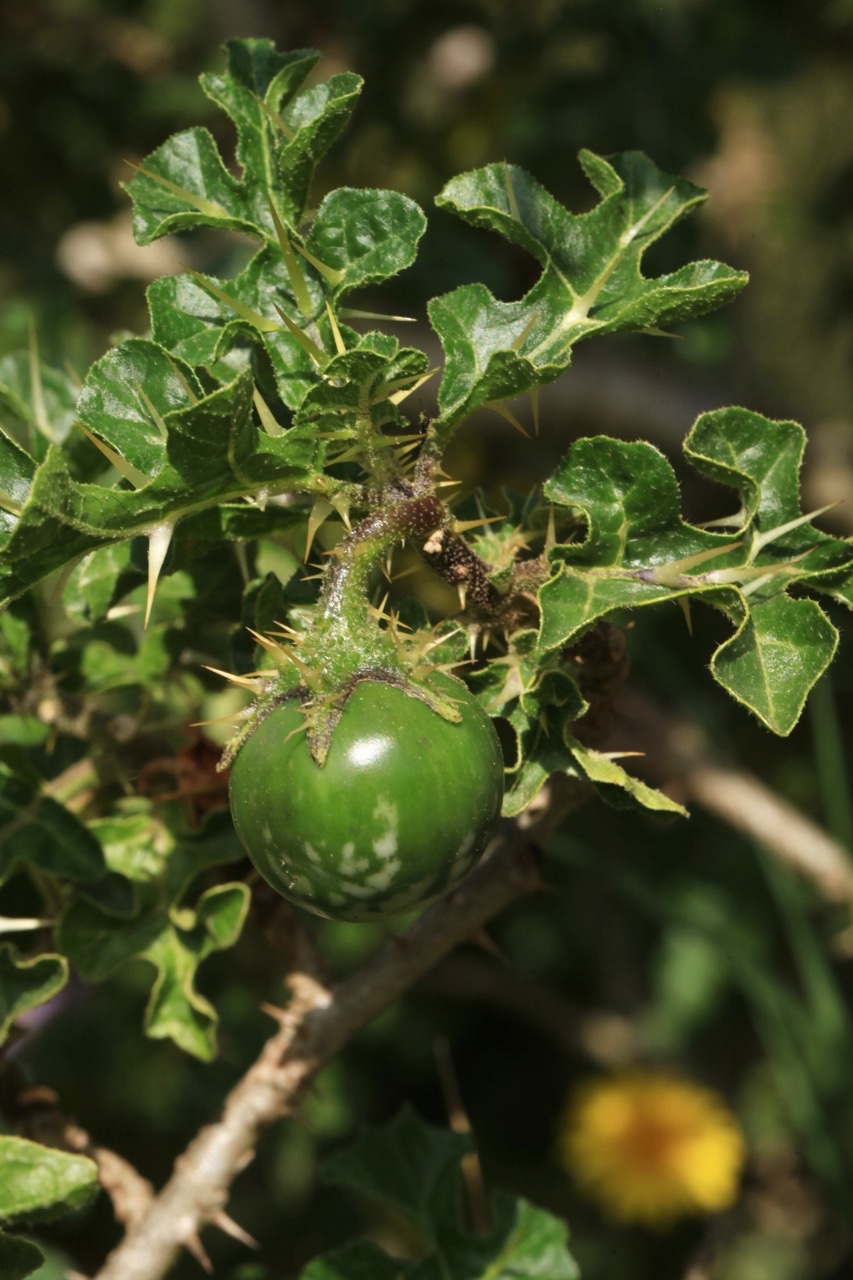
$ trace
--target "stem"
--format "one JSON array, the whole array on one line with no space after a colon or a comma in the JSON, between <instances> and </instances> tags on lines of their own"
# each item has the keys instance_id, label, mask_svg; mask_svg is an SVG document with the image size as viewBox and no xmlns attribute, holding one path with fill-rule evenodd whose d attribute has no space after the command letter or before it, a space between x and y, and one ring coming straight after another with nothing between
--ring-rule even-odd
<instances>
[{"instance_id":1,"label":"stem","mask_svg":"<svg viewBox=\"0 0 853 1280\"><path fill-rule=\"evenodd\" d=\"M389 548L410 538L427 538L437 530L447 527L448 515L443 504L433 496L416 496L392 500L361 522L337 547L326 574L319 600L318 618L302 654L307 664L316 663L320 672L320 691L337 692L354 674L372 667L400 667L397 650L389 636L366 617L369 576L376 561Z\"/></svg>"}]
</instances>

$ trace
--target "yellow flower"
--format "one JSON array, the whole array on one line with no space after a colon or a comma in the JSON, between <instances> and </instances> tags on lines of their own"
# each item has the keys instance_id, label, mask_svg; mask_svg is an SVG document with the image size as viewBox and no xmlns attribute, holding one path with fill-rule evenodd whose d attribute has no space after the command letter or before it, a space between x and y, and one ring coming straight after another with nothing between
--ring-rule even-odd
<instances>
[{"instance_id":1,"label":"yellow flower","mask_svg":"<svg viewBox=\"0 0 853 1280\"><path fill-rule=\"evenodd\" d=\"M578 1182L615 1219L664 1229L680 1217L698 1213L715 1213L727 1207L735 1200L746 1147L741 1130L719 1094L686 1080L662 1071L633 1070L582 1085L570 1100L560 1128L557 1156Z\"/></svg>"}]
</instances>

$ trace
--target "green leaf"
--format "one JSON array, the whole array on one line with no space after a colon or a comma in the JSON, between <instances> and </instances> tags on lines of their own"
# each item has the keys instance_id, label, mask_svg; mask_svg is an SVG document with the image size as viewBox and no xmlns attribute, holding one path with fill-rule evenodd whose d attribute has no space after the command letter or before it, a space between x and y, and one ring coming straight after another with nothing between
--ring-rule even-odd
<instances>
[{"instance_id":1,"label":"green leaf","mask_svg":"<svg viewBox=\"0 0 853 1280\"><path fill-rule=\"evenodd\" d=\"M333 296L337 298L357 288L383 281L403 270L415 260L418 244L427 227L426 219L420 207L411 199L393 191L345 188L336 189L323 199L304 246L326 266L340 272L340 280L334 287Z\"/></svg>"},{"instance_id":2,"label":"green leaf","mask_svg":"<svg viewBox=\"0 0 853 1280\"><path fill-rule=\"evenodd\" d=\"M809 692L831 662L838 644L838 632L815 601L778 595L755 605L737 633L717 649L712 662L712 671L719 682L739 701L745 704L775 733L786 736L796 725Z\"/></svg>"},{"instance_id":3,"label":"green leaf","mask_svg":"<svg viewBox=\"0 0 853 1280\"><path fill-rule=\"evenodd\" d=\"M474 1148L470 1137L427 1125L410 1107L404 1107L393 1120L378 1128L367 1129L350 1145L331 1154L323 1168L323 1181L349 1187L380 1200L402 1214L428 1241L434 1237L437 1223L444 1217L455 1220L460 1160Z\"/></svg>"},{"instance_id":4,"label":"green leaf","mask_svg":"<svg viewBox=\"0 0 853 1280\"><path fill-rule=\"evenodd\" d=\"M396 1118L381 1128L365 1132L351 1146L331 1155L323 1169L324 1179L374 1197L401 1214L419 1231L427 1249L426 1257L406 1265L403 1273L412 1280L481 1280L485 1277L537 1280L577 1280L577 1267L566 1249L567 1231L564 1222L516 1197L501 1193L490 1198L491 1227L486 1235L472 1235L460 1222L463 1192L459 1161L473 1149L470 1137L428 1126L406 1107ZM365 1273L354 1268L351 1272L341 1268L311 1271L303 1280L349 1280ZM356 1254L356 1266L364 1266L368 1256Z\"/></svg>"},{"instance_id":5,"label":"green leaf","mask_svg":"<svg viewBox=\"0 0 853 1280\"><path fill-rule=\"evenodd\" d=\"M91 625L102 620L113 603L120 579L132 570L130 541L118 544L111 544L85 555L69 574L63 589L63 602L70 617L80 623Z\"/></svg>"},{"instance_id":6,"label":"green leaf","mask_svg":"<svg viewBox=\"0 0 853 1280\"><path fill-rule=\"evenodd\" d=\"M268 187L273 184L277 157L287 136L274 119L284 104L292 101L320 57L318 51L302 49L281 53L265 38L226 41L226 72L221 75L210 73L200 76L200 84L207 97L227 113L237 128L236 155L247 181L260 178ZM263 218L268 220L268 209Z\"/></svg>"},{"instance_id":7,"label":"green leaf","mask_svg":"<svg viewBox=\"0 0 853 1280\"><path fill-rule=\"evenodd\" d=\"M33 785L0 766L0 882L5 881L16 867L28 864L44 873L77 882L93 881L104 875L105 867L101 846L89 830L61 804L49 796L40 794Z\"/></svg>"},{"instance_id":8,"label":"green leaf","mask_svg":"<svg viewBox=\"0 0 853 1280\"><path fill-rule=\"evenodd\" d=\"M33 1221L52 1217L79 1208L96 1193L98 1182L97 1167L92 1159L52 1148L21 1138L0 1134L0 1220L8 1222L18 1220Z\"/></svg>"},{"instance_id":9,"label":"green leaf","mask_svg":"<svg viewBox=\"0 0 853 1280\"><path fill-rule=\"evenodd\" d=\"M243 174L237 179L226 169L211 134L204 128L192 128L175 135L144 160L126 189L134 204L134 235L142 245L170 232L204 225L240 232L269 243L275 243L275 226L269 206L272 199L284 224L295 230L304 217L313 171L349 118L362 83L359 77L349 72L336 74L325 83L299 89L318 55L306 49L279 55L268 40L228 41L226 73L200 77L205 93L228 113L238 130L236 153Z\"/></svg>"},{"instance_id":10,"label":"green leaf","mask_svg":"<svg viewBox=\"0 0 853 1280\"><path fill-rule=\"evenodd\" d=\"M427 358L423 353L410 348L401 349L394 338L385 338L382 352L367 346L367 339L377 335L366 335L359 348L341 353L328 363L322 382L306 394L294 419L297 425L311 426L316 432L343 440L355 438L363 432L368 420L374 433L389 423L397 425L402 432L411 434L411 426L388 398L388 390L398 381L413 381L427 370Z\"/></svg>"},{"instance_id":11,"label":"green leaf","mask_svg":"<svg viewBox=\"0 0 853 1280\"><path fill-rule=\"evenodd\" d=\"M572 740L571 745L572 757L580 767L581 773L589 779L603 797L616 807L625 807L628 802L651 811L687 816L687 812L683 807L655 788L628 774L616 760Z\"/></svg>"},{"instance_id":12,"label":"green leaf","mask_svg":"<svg viewBox=\"0 0 853 1280\"><path fill-rule=\"evenodd\" d=\"M0 429L0 548L4 547L16 524L19 511L25 504L28 499L36 467L35 462L26 451Z\"/></svg>"},{"instance_id":13,"label":"green leaf","mask_svg":"<svg viewBox=\"0 0 853 1280\"><path fill-rule=\"evenodd\" d=\"M186 1052L207 1062L215 1056L217 1014L212 1004L195 989L194 980L199 964L213 952L229 948L237 942L248 912L251 894L246 884L236 883L214 886L201 896L192 915L181 911L181 925L165 930L140 954L154 965L157 975L146 1010L144 1031L153 1039L170 1039Z\"/></svg>"},{"instance_id":14,"label":"green leaf","mask_svg":"<svg viewBox=\"0 0 853 1280\"><path fill-rule=\"evenodd\" d=\"M154 338L192 365L204 365L224 382L233 380L235 360L244 365L249 354L247 343L259 344L262 339L270 355L284 402L295 407L319 377L316 364L282 324L277 308L283 309L298 326L304 325L278 246L266 247L254 256L238 276L224 280L198 274L163 278L149 287L148 296ZM325 292L308 268L304 273L314 315L321 314ZM263 327L251 319L252 315L263 322Z\"/></svg>"},{"instance_id":15,"label":"green leaf","mask_svg":"<svg viewBox=\"0 0 853 1280\"><path fill-rule=\"evenodd\" d=\"M10 540L0 570L0 606L69 561L102 546L140 534L148 537L158 526L205 507L260 492L268 494L291 490L315 473L320 450L310 431L292 430L275 439L259 432L252 419L252 372L246 368L233 382L162 418L167 434L164 459L154 479L134 490L81 483L73 478L61 450L53 446L37 471L28 502Z\"/></svg>"},{"instance_id":16,"label":"green leaf","mask_svg":"<svg viewBox=\"0 0 853 1280\"><path fill-rule=\"evenodd\" d=\"M14 745L28 747L42 746L51 735L51 727L32 715L7 714L0 717L0 745Z\"/></svg>"},{"instance_id":17,"label":"green leaf","mask_svg":"<svg viewBox=\"0 0 853 1280\"><path fill-rule=\"evenodd\" d=\"M291 137L279 153L278 164L281 187L280 212L294 229L304 217L314 169L348 122L363 84L361 77L349 71L333 75L328 81L313 86L293 99L282 113L282 120Z\"/></svg>"},{"instance_id":18,"label":"green leaf","mask_svg":"<svg viewBox=\"0 0 853 1280\"><path fill-rule=\"evenodd\" d=\"M686 524L681 517L679 492L673 470L661 453L651 445L601 437L577 441L545 486L545 496L555 503L574 509L586 524L587 538L555 548L552 559L560 572L539 591L542 614L540 646L547 650L568 645L598 619L617 609L657 603L686 594L714 590L714 598L737 616L744 611L735 590L704 582L698 573L682 586L656 581L647 571L718 550L720 555L702 563L724 569L738 558L729 535L711 533Z\"/></svg>"},{"instance_id":19,"label":"green leaf","mask_svg":"<svg viewBox=\"0 0 853 1280\"><path fill-rule=\"evenodd\" d=\"M164 419L172 412L192 406L202 396L202 389L192 369L164 348L149 340L132 338L110 351L92 366L83 385L78 404L78 415L82 423L146 477L155 476L166 456L167 433Z\"/></svg>"},{"instance_id":20,"label":"green leaf","mask_svg":"<svg viewBox=\"0 0 853 1280\"><path fill-rule=\"evenodd\" d=\"M0 1274L6 1280L23 1280L39 1269L44 1261L44 1256L39 1248L28 1241L16 1236L10 1236L0 1231Z\"/></svg>"},{"instance_id":21,"label":"green leaf","mask_svg":"<svg viewBox=\"0 0 853 1280\"><path fill-rule=\"evenodd\" d=\"M207 1061L215 1055L217 1015L214 1008L194 987L198 966L210 955L237 943L248 909L250 894L246 884L219 884L203 893L192 908L182 904L190 885L204 871L243 856L231 823L222 815L213 815L196 838L178 838L163 819L155 816L147 806L137 812L113 815L92 824L102 842L108 866L133 882L137 890L137 906L130 919L93 902L78 899L68 908L58 930L58 942L85 981L102 982L135 957L149 961L156 972L145 1015L144 1029L151 1038L170 1038L188 1053Z\"/></svg>"},{"instance_id":22,"label":"green leaf","mask_svg":"<svg viewBox=\"0 0 853 1280\"><path fill-rule=\"evenodd\" d=\"M78 386L68 372L37 363L29 352L16 352L0 357L0 418L6 431L39 462L49 443L62 443L68 436L74 420Z\"/></svg>"},{"instance_id":23,"label":"green leaf","mask_svg":"<svg viewBox=\"0 0 853 1280\"><path fill-rule=\"evenodd\" d=\"M853 606L853 540L834 537L816 528L810 519L800 515L800 472L807 435L796 422L770 420L759 414L737 407L714 411L699 417L684 443L685 454L701 473L735 487L741 498L740 510L733 514L733 528L749 531L754 539L798 559L796 578Z\"/></svg>"},{"instance_id":24,"label":"green leaf","mask_svg":"<svg viewBox=\"0 0 853 1280\"><path fill-rule=\"evenodd\" d=\"M259 232L253 203L243 185L228 172L221 158L214 139L207 129L194 127L174 135L147 157L126 189L134 204L133 231L138 244L145 245L168 233L203 225L257 236Z\"/></svg>"},{"instance_id":25,"label":"green leaf","mask_svg":"<svg viewBox=\"0 0 853 1280\"><path fill-rule=\"evenodd\" d=\"M24 957L11 943L1 943L0 948L0 1044L5 1040L12 1025L20 1015L47 1002L63 988L68 979L68 963L64 956L53 954L45 954L34 957Z\"/></svg>"},{"instance_id":26,"label":"green leaf","mask_svg":"<svg viewBox=\"0 0 853 1280\"><path fill-rule=\"evenodd\" d=\"M758 528L773 528L800 514L799 496L800 472L805 444L805 432L799 424L791 421L771 421L759 414L736 406L703 414L697 419L684 444L685 454L704 475L737 489L742 503L740 525L745 526L755 520Z\"/></svg>"},{"instance_id":27,"label":"green leaf","mask_svg":"<svg viewBox=\"0 0 853 1280\"><path fill-rule=\"evenodd\" d=\"M717 534L688 524L681 518L677 483L668 462L649 444L602 439L578 440L545 487L546 498L571 510L587 537L556 546L551 555L557 574L540 589L542 652L554 652L567 646L599 619L621 610L694 596L721 609L737 628L734 635L719 648L710 668L718 681L777 733L788 733L795 724L808 693L833 656L838 638L834 627L814 602L790 599L786 590L795 583L840 595L853 574L853 544L820 532L799 510L799 472L804 436L797 424L774 422L741 409L728 409L700 416L684 447L689 459L706 475L738 489L740 509L721 518L731 531Z\"/></svg>"},{"instance_id":28,"label":"green leaf","mask_svg":"<svg viewBox=\"0 0 853 1280\"><path fill-rule=\"evenodd\" d=\"M593 210L573 216L523 170L514 165L494 164L450 180L436 201L474 225L494 230L529 251L542 266L542 276L520 302L499 302L482 284L467 285L432 301L428 314L446 352L446 368L439 395L440 423L447 432L480 405L509 398L553 380L568 367L574 344L591 334L662 327L711 310L737 294L746 283L746 275L716 262L700 261L658 278L643 278L639 265L646 249L707 196L685 180L662 173L640 152L604 158L582 151L580 163L603 199Z\"/></svg>"}]
</instances>

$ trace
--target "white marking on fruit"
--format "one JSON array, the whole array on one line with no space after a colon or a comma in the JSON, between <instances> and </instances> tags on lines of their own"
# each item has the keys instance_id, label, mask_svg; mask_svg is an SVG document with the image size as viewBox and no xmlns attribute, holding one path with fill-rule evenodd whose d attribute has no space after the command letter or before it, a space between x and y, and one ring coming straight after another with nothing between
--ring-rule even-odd
<instances>
[{"instance_id":1,"label":"white marking on fruit","mask_svg":"<svg viewBox=\"0 0 853 1280\"><path fill-rule=\"evenodd\" d=\"M384 860L392 857L396 854L398 846L396 830L390 830L381 837L373 841L372 846L374 853L380 858Z\"/></svg>"},{"instance_id":2,"label":"white marking on fruit","mask_svg":"<svg viewBox=\"0 0 853 1280\"><path fill-rule=\"evenodd\" d=\"M399 818L397 806L386 796L379 796L373 810L372 817L377 823L384 821L387 825L386 831L372 842L373 852L380 858L384 860L392 857L397 853Z\"/></svg>"},{"instance_id":3,"label":"white marking on fruit","mask_svg":"<svg viewBox=\"0 0 853 1280\"><path fill-rule=\"evenodd\" d=\"M387 862L385 866L379 871L373 873L366 878L366 883L379 891L385 891L392 885L400 869L401 863L397 858Z\"/></svg>"}]
</instances>

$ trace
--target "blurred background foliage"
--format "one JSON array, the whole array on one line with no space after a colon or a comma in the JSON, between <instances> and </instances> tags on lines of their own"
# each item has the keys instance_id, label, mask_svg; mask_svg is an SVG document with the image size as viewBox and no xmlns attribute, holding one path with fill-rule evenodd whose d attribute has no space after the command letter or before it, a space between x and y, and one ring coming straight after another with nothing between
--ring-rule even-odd
<instances>
[{"instance_id":1,"label":"blurred background foliage","mask_svg":"<svg viewBox=\"0 0 853 1280\"><path fill-rule=\"evenodd\" d=\"M678 462L679 443L698 412L731 402L804 421L810 436L804 509L840 501L824 518L837 533L853 533L853 3L849 0L433 0L278 0L0 0L0 354L26 347L33 324L43 359L83 372L118 330L145 331L144 283L183 264L226 274L245 253L239 242L207 234L135 249L121 180L173 130L204 122L228 148L227 123L199 91L197 73L218 67L223 39L250 34L323 50L322 75L353 68L367 81L355 122L322 169L324 185L389 185L420 200L432 221L420 260L376 306L423 318L429 296L477 278L503 298L517 297L535 279L527 256L432 209L432 195L456 172L500 157L525 166L573 210L593 203L574 156L583 145L601 153L635 148L711 190L705 210L670 237L649 270L692 256L718 257L754 275L738 304L694 324L677 339L627 338L582 348L568 377L542 395L543 440L531 445L493 415L473 422L453 454L456 474L524 486L547 474L571 437L602 432L651 439ZM585 1280L645 1280L652 1277L794 1280L851 1275L853 1128L851 933L845 911L821 901L746 836L698 808L688 822L658 822L594 805L580 811L544 866L552 892L518 906L491 930L506 964L466 948L373 1025L322 1075L304 1103L302 1121L266 1135L256 1162L234 1187L233 1216L264 1243L257 1261L223 1237L209 1243L218 1273L233 1280L282 1280L328 1245L359 1229L406 1246L398 1223L376 1218L345 1193L317 1188L321 1152L409 1100L437 1124L447 1118L432 1049L437 1036L447 1036L490 1184L511 1187L567 1217ZM97 991L78 984L59 1013L20 1042L14 1060L27 1079L57 1089L64 1109L159 1184L174 1158L248 1064L270 1027L258 1004L281 998L281 959L257 928L234 950L211 958L200 980L222 1015L220 1059L206 1067L140 1034L149 977L141 966ZM639 1060L662 1061L720 1090L740 1117L751 1148L742 1197L714 1224L688 1220L667 1233L617 1227L581 1196L553 1153L561 1109L574 1081ZM678 610L642 618L631 633L632 684L700 725L716 749L850 845L849 741L853 702L849 638L792 739L779 743L721 698L704 671L719 622L699 612L690 637ZM104 1198L43 1237L91 1273L118 1232ZM319 930L333 969L349 970L379 939L372 926L326 926ZM696 520L719 515L719 494L683 475L688 511ZM196 1276L198 1264L185 1258L175 1276Z\"/></svg>"}]
</instances>

